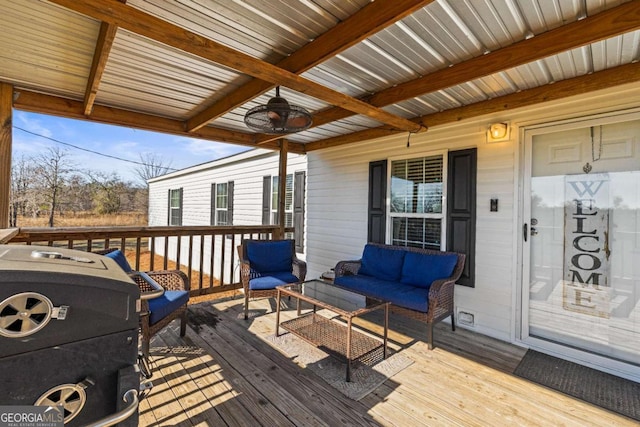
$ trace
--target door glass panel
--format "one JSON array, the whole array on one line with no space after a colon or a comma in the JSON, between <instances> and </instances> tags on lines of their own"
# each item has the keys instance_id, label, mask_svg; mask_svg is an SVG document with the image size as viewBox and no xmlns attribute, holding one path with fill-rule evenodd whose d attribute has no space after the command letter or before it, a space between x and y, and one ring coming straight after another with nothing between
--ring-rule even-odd
<instances>
[{"instance_id":1,"label":"door glass panel","mask_svg":"<svg viewBox=\"0 0 640 427\"><path fill-rule=\"evenodd\" d=\"M640 121L630 121L536 135L532 138L531 201L529 269L528 335L622 361L638 363L640 356L640 236Z\"/></svg>"}]
</instances>

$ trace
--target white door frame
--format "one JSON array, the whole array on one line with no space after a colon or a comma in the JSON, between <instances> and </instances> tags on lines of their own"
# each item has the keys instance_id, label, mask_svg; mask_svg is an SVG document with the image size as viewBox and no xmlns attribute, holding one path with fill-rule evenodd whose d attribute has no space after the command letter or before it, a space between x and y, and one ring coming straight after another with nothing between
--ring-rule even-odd
<instances>
[{"instance_id":1,"label":"white door frame","mask_svg":"<svg viewBox=\"0 0 640 427\"><path fill-rule=\"evenodd\" d=\"M530 183L532 163L532 142L534 136L549 133L640 119L640 108L622 111L606 113L573 119L526 126L520 128L518 156L520 161L518 183L519 209L516 227L518 254L515 258L516 263L515 270L518 277L516 281L514 313L514 319L515 339L517 343L530 348L622 377L640 382L640 366L635 366L627 363L530 336L529 331L529 309L530 245L531 195ZM524 239L524 228L526 224L527 230L527 240Z\"/></svg>"}]
</instances>

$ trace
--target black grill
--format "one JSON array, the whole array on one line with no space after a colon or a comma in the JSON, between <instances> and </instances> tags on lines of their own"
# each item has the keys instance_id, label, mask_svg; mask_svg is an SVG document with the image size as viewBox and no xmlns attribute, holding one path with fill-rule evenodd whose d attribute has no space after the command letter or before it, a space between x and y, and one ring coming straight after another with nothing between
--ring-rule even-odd
<instances>
[{"instance_id":1,"label":"black grill","mask_svg":"<svg viewBox=\"0 0 640 427\"><path fill-rule=\"evenodd\" d=\"M122 399L126 391L140 388L140 380L137 369L139 311L140 290L114 261L98 255L74 250L34 246L0 245L0 385L0 405L65 405L65 426L85 425L115 413L127 405ZM137 414L119 425L136 426Z\"/></svg>"}]
</instances>

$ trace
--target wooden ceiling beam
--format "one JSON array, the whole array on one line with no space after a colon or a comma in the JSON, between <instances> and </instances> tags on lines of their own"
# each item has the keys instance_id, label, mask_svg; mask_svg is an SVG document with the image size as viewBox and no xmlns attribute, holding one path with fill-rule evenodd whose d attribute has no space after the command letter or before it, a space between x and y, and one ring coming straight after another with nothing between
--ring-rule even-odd
<instances>
[{"instance_id":1,"label":"wooden ceiling beam","mask_svg":"<svg viewBox=\"0 0 640 427\"><path fill-rule=\"evenodd\" d=\"M256 78L267 81L275 85L282 85L355 113L365 115L375 120L405 131L420 131L415 123L379 108L374 107L367 103L326 87L269 63L238 51L130 6L107 0L87 0L80 2L76 0L50 0L51 2L76 12L122 28L183 51L228 67Z\"/></svg>"},{"instance_id":2,"label":"wooden ceiling beam","mask_svg":"<svg viewBox=\"0 0 640 427\"><path fill-rule=\"evenodd\" d=\"M636 62L554 83L495 98L490 100L419 117L412 119L415 123L428 123L433 126L456 122L488 114L507 111L536 104L555 100L621 85L640 81L640 63ZM307 152L354 143L401 133L386 126L375 128L313 142L305 145Z\"/></svg>"},{"instance_id":3,"label":"wooden ceiling beam","mask_svg":"<svg viewBox=\"0 0 640 427\"><path fill-rule=\"evenodd\" d=\"M97 40L87 85L85 90L84 105L84 112L87 117L91 114L100 83L106 66L110 51L112 47L117 31L117 26L102 22ZM124 4L127 0L118 0Z\"/></svg>"},{"instance_id":4,"label":"wooden ceiling beam","mask_svg":"<svg viewBox=\"0 0 640 427\"><path fill-rule=\"evenodd\" d=\"M586 18L557 28L506 47L415 79L379 92L367 98L367 102L377 107L381 107L404 101L421 95L441 90L531 62L582 46L632 31L640 29L640 2L632 1ZM331 108L314 114L313 127L319 126L351 116L351 112L338 108ZM258 136L258 142L270 141L270 136Z\"/></svg>"},{"instance_id":5,"label":"wooden ceiling beam","mask_svg":"<svg viewBox=\"0 0 640 427\"><path fill-rule=\"evenodd\" d=\"M195 132L188 132L184 130L183 121L171 119L125 110L95 105L90 116L84 115L84 102L23 90L16 90L17 97L13 102L13 107L19 110L101 123L128 127L212 141L231 143L256 148L254 134L234 131L207 126ZM304 144L289 142L289 151L301 154L305 152ZM259 145L263 148L275 150L281 149L278 142Z\"/></svg>"},{"instance_id":6,"label":"wooden ceiling beam","mask_svg":"<svg viewBox=\"0 0 640 427\"><path fill-rule=\"evenodd\" d=\"M372 35L432 2L434 0L377 0L364 7L354 14L276 64L279 67L293 73L300 74L353 46ZM275 86L271 83L259 79L254 79L203 110L186 121L186 130L191 131L196 130L219 117L261 95Z\"/></svg>"}]
</instances>

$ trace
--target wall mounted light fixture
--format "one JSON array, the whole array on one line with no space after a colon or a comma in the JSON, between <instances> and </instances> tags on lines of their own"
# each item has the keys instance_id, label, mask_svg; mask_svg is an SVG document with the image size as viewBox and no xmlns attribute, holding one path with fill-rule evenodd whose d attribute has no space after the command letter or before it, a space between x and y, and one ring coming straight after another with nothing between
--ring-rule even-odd
<instances>
[{"instance_id":1,"label":"wall mounted light fixture","mask_svg":"<svg viewBox=\"0 0 640 427\"><path fill-rule=\"evenodd\" d=\"M495 142L504 141L509 139L509 133L510 129L509 127L509 123L505 122L501 122L499 123L494 123L490 125L487 131L487 142Z\"/></svg>"}]
</instances>

